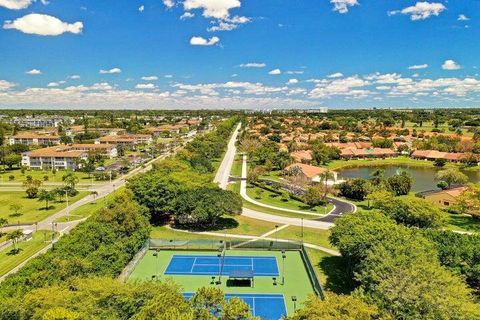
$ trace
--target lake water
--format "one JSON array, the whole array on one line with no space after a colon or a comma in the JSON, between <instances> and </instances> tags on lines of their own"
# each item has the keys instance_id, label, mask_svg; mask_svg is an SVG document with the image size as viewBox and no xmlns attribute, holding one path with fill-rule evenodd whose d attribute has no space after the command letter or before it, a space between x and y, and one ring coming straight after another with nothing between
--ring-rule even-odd
<instances>
[{"instance_id":1,"label":"lake water","mask_svg":"<svg viewBox=\"0 0 480 320\"><path fill-rule=\"evenodd\" d=\"M385 177L389 177L403 170L408 172L413 177L414 181L412 188L412 191L416 192L437 189L436 185L438 181L435 180L435 176L437 171L442 169L419 167L397 166L390 165L392 166L372 167L360 167L338 170L339 179L343 179L360 178L369 179L374 172L378 169L381 169L385 171ZM480 183L480 171L463 171L469 178L469 182L476 183Z\"/></svg>"}]
</instances>

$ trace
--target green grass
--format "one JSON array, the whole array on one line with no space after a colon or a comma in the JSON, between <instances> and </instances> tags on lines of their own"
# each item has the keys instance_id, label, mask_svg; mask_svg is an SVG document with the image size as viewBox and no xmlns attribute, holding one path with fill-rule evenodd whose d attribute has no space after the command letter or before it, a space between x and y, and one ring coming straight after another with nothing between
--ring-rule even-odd
<instances>
[{"instance_id":1,"label":"green grass","mask_svg":"<svg viewBox=\"0 0 480 320\"><path fill-rule=\"evenodd\" d=\"M364 159L342 160L333 160L326 166L330 169L335 170L351 168L360 167L373 167L391 165L399 165L417 167L425 167L434 168L434 162L431 161L417 160L404 156L400 156L395 158L379 159ZM451 164L447 164L447 166L456 166Z\"/></svg>"},{"instance_id":2,"label":"green grass","mask_svg":"<svg viewBox=\"0 0 480 320\"><path fill-rule=\"evenodd\" d=\"M279 182L282 182L281 176L282 178L282 172L280 171L271 171L266 173L261 176L260 175L260 179L266 179Z\"/></svg>"},{"instance_id":3,"label":"green grass","mask_svg":"<svg viewBox=\"0 0 480 320\"><path fill-rule=\"evenodd\" d=\"M318 206L312 209L304 203L294 199L289 198L284 201L281 196L273 192L251 185L247 185L247 195L253 199L259 202L264 204L286 209L297 210L314 213L321 214L325 214L332 210L333 206L334 205L328 204L326 208L322 206ZM257 197L256 190L262 190L260 197Z\"/></svg>"},{"instance_id":4,"label":"green grass","mask_svg":"<svg viewBox=\"0 0 480 320\"><path fill-rule=\"evenodd\" d=\"M6 171L0 171L0 183L8 183L6 182L15 183L20 183L26 180L26 176L32 176L33 179L37 179L43 182L48 183L52 183L56 182L58 183L62 182L62 178L68 171L61 170L57 171L54 175L51 171L39 170L26 170L24 174L22 174L20 169L16 169L10 170L7 169ZM87 173L81 172L74 172L74 175L79 178L79 183L84 184L90 184L92 179L88 175ZM9 176L13 175L15 177L13 181L9 181ZM48 181L44 181L44 176L48 176ZM93 180L93 183L98 182L98 181Z\"/></svg>"},{"instance_id":5,"label":"green grass","mask_svg":"<svg viewBox=\"0 0 480 320\"><path fill-rule=\"evenodd\" d=\"M242 171L242 156L238 154L235 157L231 170L230 175L237 177L241 177Z\"/></svg>"},{"instance_id":6,"label":"green grass","mask_svg":"<svg viewBox=\"0 0 480 320\"><path fill-rule=\"evenodd\" d=\"M255 277L255 284L254 288L248 287L230 287L226 285L226 277L223 277L222 284L218 286L226 293L247 293L284 294L286 298L285 301L287 309L287 313L291 315L293 312L293 303L289 297L296 295L298 300L297 305L299 305L305 301L309 295L314 293L299 251L287 251L285 262L285 283L283 286L279 280L277 285L273 285L272 277ZM211 286L211 276L196 276L186 275L164 276L163 274L174 254L189 255L203 255L216 256L216 251L177 251L161 250L157 258L153 256L153 251L148 251L144 258L140 261L130 277L128 281L143 280L150 280L152 276L158 272L161 279L169 278L182 286L184 292L194 292L199 288L205 286ZM264 251L232 250L227 252L227 255L244 256L275 256L279 267L279 271L282 272L282 261L281 252L277 251Z\"/></svg>"},{"instance_id":7,"label":"green grass","mask_svg":"<svg viewBox=\"0 0 480 320\"><path fill-rule=\"evenodd\" d=\"M318 250L307 248L308 253L315 270L316 274L328 296L328 291L330 291L339 294L349 294L355 288L355 284L348 272L348 267L345 261L342 257L329 255L330 254Z\"/></svg>"},{"instance_id":8,"label":"green grass","mask_svg":"<svg viewBox=\"0 0 480 320\"><path fill-rule=\"evenodd\" d=\"M244 235L259 236L272 230L275 228L275 223L249 218L239 215L232 217L224 217L218 227L213 230L204 230L221 234L237 234ZM154 238L180 239L202 239L204 236L191 233L189 234L181 231L177 231L170 229L165 226L153 226L150 237ZM211 238L211 236L206 236L207 238Z\"/></svg>"},{"instance_id":9,"label":"green grass","mask_svg":"<svg viewBox=\"0 0 480 320\"><path fill-rule=\"evenodd\" d=\"M427 133L429 133L435 128L433 122L423 122L422 127L419 127L418 124L411 122L406 122L405 124L405 128L412 129L416 129L418 133L419 132L423 130ZM447 123L443 123L438 126L438 129L443 130L444 130L444 133L449 134L456 134L456 132L454 131L450 131ZM473 132L468 132L468 128L464 127L463 126L462 131L464 136L473 136Z\"/></svg>"},{"instance_id":10,"label":"green grass","mask_svg":"<svg viewBox=\"0 0 480 320\"><path fill-rule=\"evenodd\" d=\"M325 230L319 229L309 228L303 227L303 241L305 242L332 249L337 249L331 245L328 239L330 235L330 230ZM289 226L272 235L271 237L277 237L280 239L294 240L295 241L301 242L302 238L302 228L297 226Z\"/></svg>"},{"instance_id":11,"label":"green grass","mask_svg":"<svg viewBox=\"0 0 480 320\"><path fill-rule=\"evenodd\" d=\"M13 247L11 246L0 251L0 276L5 274L30 257L48 245L48 244L51 239L52 232L50 231L41 230L33 233L33 239L26 241L21 241L17 247L21 250L16 254L12 254Z\"/></svg>"},{"instance_id":12,"label":"green grass","mask_svg":"<svg viewBox=\"0 0 480 320\"><path fill-rule=\"evenodd\" d=\"M449 217L448 222L447 229L452 230L467 232L480 232L480 220L475 219L468 215L453 214L449 214L448 217Z\"/></svg>"},{"instance_id":13,"label":"green grass","mask_svg":"<svg viewBox=\"0 0 480 320\"><path fill-rule=\"evenodd\" d=\"M49 210L45 210L45 202L37 199L27 199L25 192L0 192L0 218L5 218L10 223L31 223L40 221L58 212L66 207L66 202L64 198L59 201L51 202L49 205ZM18 216L12 216L13 212L9 206L14 203L20 204L23 208L18 212L22 214ZM74 197L69 197L69 204L71 204L86 196L89 192L80 192Z\"/></svg>"}]
</instances>

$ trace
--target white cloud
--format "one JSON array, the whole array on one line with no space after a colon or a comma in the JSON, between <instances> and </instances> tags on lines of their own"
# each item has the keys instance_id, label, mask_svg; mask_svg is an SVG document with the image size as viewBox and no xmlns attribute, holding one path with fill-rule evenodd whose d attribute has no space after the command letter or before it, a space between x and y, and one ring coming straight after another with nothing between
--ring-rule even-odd
<instances>
[{"instance_id":1,"label":"white cloud","mask_svg":"<svg viewBox=\"0 0 480 320\"><path fill-rule=\"evenodd\" d=\"M164 75L165 78L173 78L173 75L169 74Z\"/></svg>"},{"instance_id":2,"label":"white cloud","mask_svg":"<svg viewBox=\"0 0 480 320\"><path fill-rule=\"evenodd\" d=\"M81 78L79 75L72 75L67 78L74 80L77 80Z\"/></svg>"},{"instance_id":3,"label":"white cloud","mask_svg":"<svg viewBox=\"0 0 480 320\"><path fill-rule=\"evenodd\" d=\"M185 0L183 4L186 11L197 9L203 9L203 16L207 18L223 19L227 19L230 15L229 10L240 7L242 3L238 0Z\"/></svg>"},{"instance_id":4,"label":"white cloud","mask_svg":"<svg viewBox=\"0 0 480 320\"><path fill-rule=\"evenodd\" d=\"M343 73L337 72L338 73L334 73L327 76L329 78L340 78L344 76Z\"/></svg>"},{"instance_id":5,"label":"white cloud","mask_svg":"<svg viewBox=\"0 0 480 320\"><path fill-rule=\"evenodd\" d=\"M468 21L471 19L469 18L465 15L464 14L460 14L457 19L459 21Z\"/></svg>"},{"instance_id":6,"label":"white cloud","mask_svg":"<svg viewBox=\"0 0 480 320\"><path fill-rule=\"evenodd\" d=\"M75 34L81 34L83 27L83 22L76 22L72 24L66 23L55 17L42 14L29 14L13 21L7 20L2 27L5 29L15 29L28 34L33 34L45 36L57 36L67 32Z\"/></svg>"},{"instance_id":7,"label":"white cloud","mask_svg":"<svg viewBox=\"0 0 480 320\"><path fill-rule=\"evenodd\" d=\"M138 9L139 12L144 12L145 8L144 4L143 6L142 4Z\"/></svg>"},{"instance_id":8,"label":"white cloud","mask_svg":"<svg viewBox=\"0 0 480 320\"><path fill-rule=\"evenodd\" d=\"M24 73L31 75L38 75L42 74L41 70L36 69L32 69L32 70L27 71Z\"/></svg>"},{"instance_id":9,"label":"white cloud","mask_svg":"<svg viewBox=\"0 0 480 320\"><path fill-rule=\"evenodd\" d=\"M46 86L51 87L58 87L59 85L59 83L57 82L51 82Z\"/></svg>"},{"instance_id":10,"label":"white cloud","mask_svg":"<svg viewBox=\"0 0 480 320\"><path fill-rule=\"evenodd\" d=\"M413 65L408 67L408 69L413 70L423 69L428 68L428 64L422 64L418 65Z\"/></svg>"},{"instance_id":11,"label":"white cloud","mask_svg":"<svg viewBox=\"0 0 480 320\"><path fill-rule=\"evenodd\" d=\"M11 82L4 80L0 80L0 91L6 91L11 89L15 87L15 84Z\"/></svg>"},{"instance_id":12,"label":"white cloud","mask_svg":"<svg viewBox=\"0 0 480 320\"><path fill-rule=\"evenodd\" d=\"M32 1L33 0L0 0L0 6L3 7L8 8L6 9L17 10L24 9L31 5Z\"/></svg>"},{"instance_id":13,"label":"white cloud","mask_svg":"<svg viewBox=\"0 0 480 320\"><path fill-rule=\"evenodd\" d=\"M239 66L243 68L262 68L266 67L266 64L264 63L251 62L249 63L240 64Z\"/></svg>"},{"instance_id":14,"label":"white cloud","mask_svg":"<svg viewBox=\"0 0 480 320\"><path fill-rule=\"evenodd\" d=\"M442 69L445 70L456 70L461 69L461 67L458 63L453 60L446 60L442 65Z\"/></svg>"},{"instance_id":15,"label":"white cloud","mask_svg":"<svg viewBox=\"0 0 480 320\"><path fill-rule=\"evenodd\" d=\"M119 68L116 67L108 70L101 69L99 72L101 74L117 74L122 72L123 71Z\"/></svg>"},{"instance_id":16,"label":"white cloud","mask_svg":"<svg viewBox=\"0 0 480 320\"><path fill-rule=\"evenodd\" d=\"M297 79L289 79L287 83L288 85L297 84L299 83L299 80Z\"/></svg>"},{"instance_id":17,"label":"white cloud","mask_svg":"<svg viewBox=\"0 0 480 320\"><path fill-rule=\"evenodd\" d=\"M251 22L251 19L247 17L241 16L235 16L231 18L228 17L223 19L216 20L216 25L215 25L207 29L207 31L211 32L222 31L230 31L235 29L239 27L239 25L244 24Z\"/></svg>"},{"instance_id":18,"label":"white cloud","mask_svg":"<svg viewBox=\"0 0 480 320\"><path fill-rule=\"evenodd\" d=\"M137 89L154 89L157 87L152 83L148 83L146 84L138 84L134 87Z\"/></svg>"},{"instance_id":19,"label":"white cloud","mask_svg":"<svg viewBox=\"0 0 480 320\"><path fill-rule=\"evenodd\" d=\"M291 70L284 73L291 75L300 74L304 74L304 71L302 70Z\"/></svg>"},{"instance_id":20,"label":"white cloud","mask_svg":"<svg viewBox=\"0 0 480 320\"><path fill-rule=\"evenodd\" d=\"M174 0L163 0L163 4L168 8L170 9L171 8L175 6L175 4Z\"/></svg>"},{"instance_id":21,"label":"white cloud","mask_svg":"<svg viewBox=\"0 0 480 320\"><path fill-rule=\"evenodd\" d=\"M361 78L357 76L352 76L346 78L329 80L325 79L318 80L314 81L316 83L316 87L310 91L309 96L315 99L320 99L329 98L333 96L344 96L351 97L356 99L363 98L369 96L372 92L365 89L360 88L365 87L371 84L370 82Z\"/></svg>"},{"instance_id":22,"label":"white cloud","mask_svg":"<svg viewBox=\"0 0 480 320\"><path fill-rule=\"evenodd\" d=\"M388 15L394 15L399 14L410 15L411 20L415 21L420 20L424 20L432 16L439 16L442 11L446 10L446 7L441 3L417 2L415 6L411 6L400 10L392 11L388 12Z\"/></svg>"},{"instance_id":23,"label":"white cloud","mask_svg":"<svg viewBox=\"0 0 480 320\"><path fill-rule=\"evenodd\" d=\"M142 80L147 81L153 81L158 80L158 77L156 76L145 76L141 77Z\"/></svg>"},{"instance_id":24,"label":"white cloud","mask_svg":"<svg viewBox=\"0 0 480 320\"><path fill-rule=\"evenodd\" d=\"M180 19L183 20L191 19L191 18L195 17L195 14L190 12L185 12L181 17L180 15Z\"/></svg>"},{"instance_id":25,"label":"white cloud","mask_svg":"<svg viewBox=\"0 0 480 320\"><path fill-rule=\"evenodd\" d=\"M220 40L218 37L214 36L209 39L208 40L202 37L193 37L190 39L190 43L191 45L204 46L209 46L217 44Z\"/></svg>"},{"instance_id":26,"label":"white cloud","mask_svg":"<svg viewBox=\"0 0 480 320\"><path fill-rule=\"evenodd\" d=\"M360 4L358 2L357 0L331 0L330 2L334 5L334 9L333 10L343 14L348 12L349 8Z\"/></svg>"},{"instance_id":27,"label":"white cloud","mask_svg":"<svg viewBox=\"0 0 480 320\"><path fill-rule=\"evenodd\" d=\"M281 74L281 70L277 68L278 69L274 69L269 72L269 75L279 75Z\"/></svg>"}]
</instances>

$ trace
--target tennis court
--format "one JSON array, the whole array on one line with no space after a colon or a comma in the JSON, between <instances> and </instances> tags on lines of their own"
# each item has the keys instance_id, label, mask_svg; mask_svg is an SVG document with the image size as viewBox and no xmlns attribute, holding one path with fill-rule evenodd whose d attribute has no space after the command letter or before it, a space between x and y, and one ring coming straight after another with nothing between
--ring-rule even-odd
<instances>
[{"instance_id":1,"label":"tennis court","mask_svg":"<svg viewBox=\"0 0 480 320\"><path fill-rule=\"evenodd\" d=\"M228 275L232 271L240 271L238 270L252 271L254 276L279 276L279 271L276 257L272 256L227 256L223 257L199 255L173 255L164 273L166 275L217 275L221 272L224 275Z\"/></svg>"},{"instance_id":2,"label":"tennis court","mask_svg":"<svg viewBox=\"0 0 480 320\"><path fill-rule=\"evenodd\" d=\"M285 303L284 294L226 294L225 297L227 300L233 297L237 297L243 300L247 304L248 304L253 315L262 318L260 319L275 320L279 320L283 316L287 314ZM184 298L190 299L194 294L192 293L184 293Z\"/></svg>"}]
</instances>

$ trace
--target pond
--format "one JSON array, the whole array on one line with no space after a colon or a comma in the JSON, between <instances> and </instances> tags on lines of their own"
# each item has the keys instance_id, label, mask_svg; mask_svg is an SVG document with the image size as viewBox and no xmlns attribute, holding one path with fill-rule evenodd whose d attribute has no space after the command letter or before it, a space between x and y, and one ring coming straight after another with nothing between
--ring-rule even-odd
<instances>
[{"instance_id":1,"label":"pond","mask_svg":"<svg viewBox=\"0 0 480 320\"><path fill-rule=\"evenodd\" d=\"M403 170L408 172L413 177L414 181L412 188L412 191L417 192L436 189L437 182L435 179L436 172L442 169L423 167L412 167L406 166L386 165L388 166L374 167L360 167L338 170L338 175L339 179L343 179L360 178L369 179L376 170L381 169L385 171L385 177L389 177ZM480 171L463 171L469 178L469 182L476 183L480 183Z\"/></svg>"}]
</instances>

